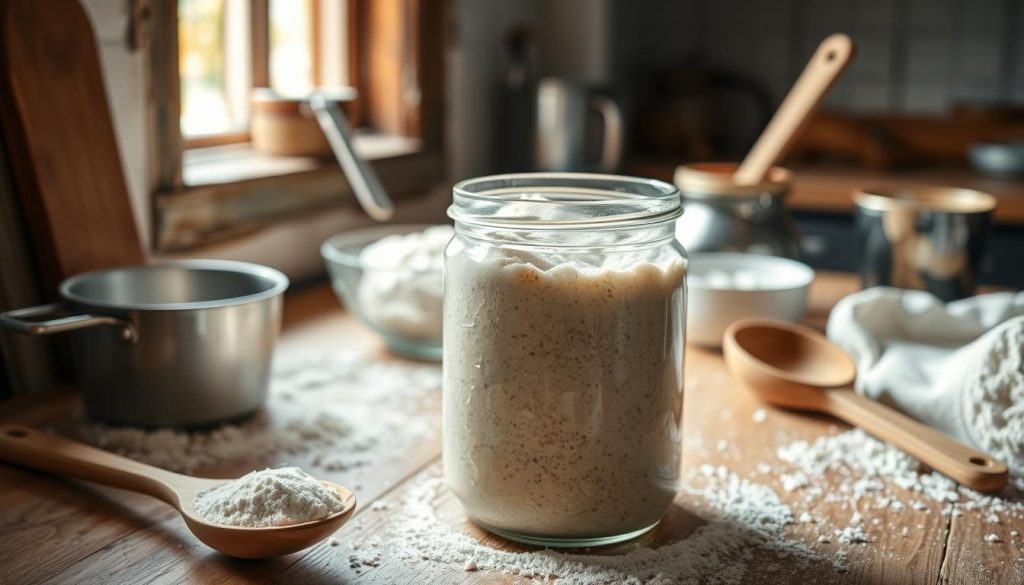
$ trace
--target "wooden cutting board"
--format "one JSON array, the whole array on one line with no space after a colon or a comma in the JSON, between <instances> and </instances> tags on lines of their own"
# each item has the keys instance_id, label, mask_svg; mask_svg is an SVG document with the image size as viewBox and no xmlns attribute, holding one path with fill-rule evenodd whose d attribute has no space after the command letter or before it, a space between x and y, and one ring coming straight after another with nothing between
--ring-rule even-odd
<instances>
[{"instance_id":1,"label":"wooden cutting board","mask_svg":"<svg viewBox=\"0 0 1024 585\"><path fill-rule=\"evenodd\" d=\"M144 263L146 257L135 222L116 141L91 24L78 0L48 0L41 2L18 0L0 0L0 123L18 194L26 217L46 291L52 293L60 280L76 273L119 265Z\"/></svg>"}]
</instances>

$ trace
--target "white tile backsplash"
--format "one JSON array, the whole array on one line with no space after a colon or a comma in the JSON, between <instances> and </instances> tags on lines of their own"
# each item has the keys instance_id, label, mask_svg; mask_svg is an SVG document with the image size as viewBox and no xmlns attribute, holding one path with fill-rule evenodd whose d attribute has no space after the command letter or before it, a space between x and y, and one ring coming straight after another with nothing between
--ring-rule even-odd
<instances>
[{"instance_id":1,"label":"white tile backsplash","mask_svg":"<svg viewBox=\"0 0 1024 585\"><path fill-rule=\"evenodd\" d=\"M847 72L825 101L826 107L857 110L891 109L935 114L949 109L956 100L1023 100L1024 90L1024 0L775 0L723 1L681 0L674 5L685 4L696 7L691 13L697 21L687 23L699 40L699 51L712 64L729 67L760 81L774 96L789 88L820 41L833 32L847 32L857 43L857 56ZM645 4L618 0L618 11L631 11L632 7ZM663 62L671 62L665 55L658 56Z\"/></svg>"}]
</instances>

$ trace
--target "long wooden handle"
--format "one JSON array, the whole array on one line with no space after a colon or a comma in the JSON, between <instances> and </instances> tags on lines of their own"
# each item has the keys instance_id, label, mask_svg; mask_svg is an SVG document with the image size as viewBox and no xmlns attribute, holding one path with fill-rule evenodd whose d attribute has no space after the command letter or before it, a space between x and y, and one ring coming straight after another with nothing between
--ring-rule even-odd
<instances>
[{"instance_id":1,"label":"long wooden handle","mask_svg":"<svg viewBox=\"0 0 1024 585\"><path fill-rule=\"evenodd\" d=\"M854 53L854 42L845 34L833 34L822 42L768 125L742 163L734 176L736 184L751 185L762 182L770 168L784 156L789 147L831 86L850 61Z\"/></svg>"},{"instance_id":2,"label":"long wooden handle","mask_svg":"<svg viewBox=\"0 0 1024 585\"><path fill-rule=\"evenodd\" d=\"M15 424L0 424L0 460L54 474L73 477L110 486L144 493L161 499L177 507L179 502L172 486L183 476L119 456L112 453L47 433L28 426Z\"/></svg>"},{"instance_id":3,"label":"long wooden handle","mask_svg":"<svg viewBox=\"0 0 1024 585\"><path fill-rule=\"evenodd\" d=\"M1008 472L1005 464L985 454L970 448L931 428L912 419L883 404L856 393L850 389L827 390L830 413L899 448L927 465L966 486L981 492L995 492L1005 487L1008 479Z\"/></svg>"}]
</instances>

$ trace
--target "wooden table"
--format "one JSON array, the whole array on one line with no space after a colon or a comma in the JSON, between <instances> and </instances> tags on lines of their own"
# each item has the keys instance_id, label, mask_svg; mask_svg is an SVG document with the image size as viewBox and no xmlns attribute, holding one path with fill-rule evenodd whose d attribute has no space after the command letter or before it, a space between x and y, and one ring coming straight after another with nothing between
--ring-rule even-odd
<instances>
[{"instance_id":1,"label":"wooden table","mask_svg":"<svg viewBox=\"0 0 1024 585\"><path fill-rule=\"evenodd\" d=\"M324 543L301 553L269 561L239 561L216 554L193 539L176 513L165 505L147 497L84 483L60 479L0 463L0 583L235 583L277 581L291 583L350 582L385 583L418 583L423 577L417 566L384 556L378 566L350 567L347 544L366 541L382 530L392 512L372 509L374 500L394 502L419 478L440 475L440 434L397 457L396 463L323 475L346 485L360 485L358 515L337 534L340 547ZM750 570L746 582L841 583L1024 583L1022 539L990 546L982 538L990 529L978 511L963 510L962 515L941 514L939 504L927 501L928 510L910 510L882 517L886 526L871 543L850 547L847 572L836 573L830 562L817 563L796 574L784 559L771 559L782 569L770 574ZM771 410L761 424L748 423L760 404L730 380L719 353L689 346L684 425L684 470L706 463L725 466L747 478L759 463L773 460L780 441L820 437L836 420ZM282 353L307 351L312 347L354 347L377 359L390 359L374 336L340 308L326 285L292 292L286 307L286 329L279 348ZM807 323L821 327L834 301L856 289L856 281L848 275L821 274L813 289ZM5 404L0 417L38 423L59 415L77 400L72 393L64 392L45 399ZM684 512L641 539L654 544L691 531L699 517ZM517 582L517 578L450 568L447 583ZM818 543L805 523L788 526L787 534L828 555L837 545ZM426 399L419 414L438 430L441 396ZM850 511L822 502L813 512L824 517L849 518ZM460 511L447 495L437 504L458 524ZM524 549L471 529L492 546L516 550ZM796 501L798 494L785 492L776 481L775 489L785 501ZM677 509L691 510L691 498L681 494ZM206 470L212 475L227 476L245 469ZM901 536L901 526L913 527L908 537ZM719 440L726 440L726 450L714 447Z\"/></svg>"}]
</instances>

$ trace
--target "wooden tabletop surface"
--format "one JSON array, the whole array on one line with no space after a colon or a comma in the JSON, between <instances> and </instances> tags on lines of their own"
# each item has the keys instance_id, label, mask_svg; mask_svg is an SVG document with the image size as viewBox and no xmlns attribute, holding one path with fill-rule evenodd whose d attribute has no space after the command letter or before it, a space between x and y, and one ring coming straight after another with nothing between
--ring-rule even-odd
<instances>
[{"instance_id":1,"label":"wooden tabletop surface","mask_svg":"<svg viewBox=\"0 0 1024 585\"><path fill-rule=\"evenodd\" d=\"M318 475L356 488L360 506L354 519L337 533L335 547L326 542L288 557L265 561L239 561L219 555L194 540L177 514L167 505L145 496L50 476L0 463L0 583L242 583L276 581L292 583L358 582L363 583L419 583L424 579L422 565L386 556L370 565L349 562L350 545L370 541L385 529L402 495L424 477L440 476L440 392L422 399L416 415L434 431L431 438L373 465ZM1024 546L1020 537L996 544L984 543L983 536L991 530L980 510L962 510L962 514L942 514L938 503L928 501L924 509L882 514L883 530L874 530L872 542L847 547L846 570L838 573L828 559L838 550L835 543L819 543L809 525L797 523L787 527L786 535L825 555L826 560L797 568L797 560L771 557L773 573L749 570L744 582L841 583L1024 583ZM773 462L780 442L820 437L843 426L835 420L767 409L767 417L759 425L748 422L762 405L730 379L719 353L688 346L684 414L684 471L708 463L727 467L742 477L750 477L759 463ZM355 350L374 360L392 360L375 337L340 307L327 286L317 286L291 293L286 306L286 329L279 346L279 354L295 354L328 348ZM42 424L66 413L76 402L73 392L64 391L42 400L26 400L2 405L0 419ZM833 302L856 289L855 279L847 275L821 274L813 288L806 323L821 327ZM641 540L646 544L673 541L703 523L695 497L681 494L669 520ZM456 504L446 493L436 503L442 516L495 548L525 550L466 525ZM525 582L522 577L505 576L454 566L443 570L441 583ZM295 463L295 456L268 458L202 471L202 475L229 477L259 465ZM814 503L814 513L842 524L851 514L836 503ZM765 479L787 503L796 503L801 495L785 491L776 479ZM1024 522L1019 526L1000 526L1001 533L1024 529ZM378 500L389 502L389 506L372 506Z\"/></svg>"}]
</instances>

